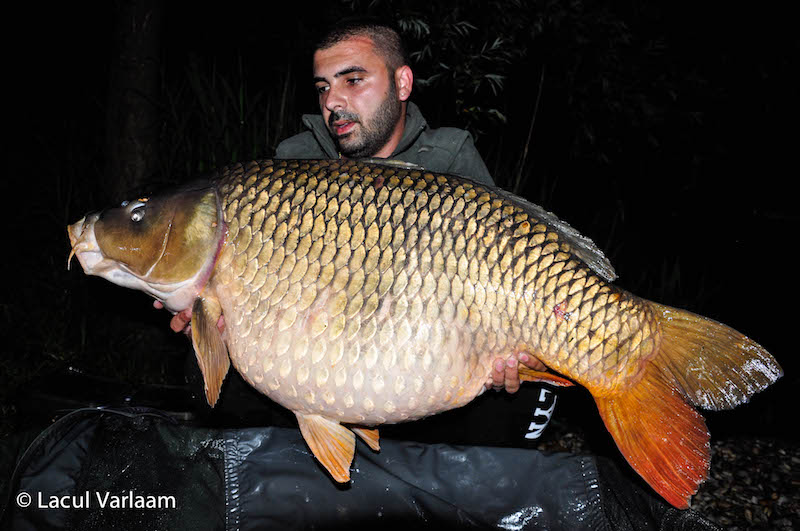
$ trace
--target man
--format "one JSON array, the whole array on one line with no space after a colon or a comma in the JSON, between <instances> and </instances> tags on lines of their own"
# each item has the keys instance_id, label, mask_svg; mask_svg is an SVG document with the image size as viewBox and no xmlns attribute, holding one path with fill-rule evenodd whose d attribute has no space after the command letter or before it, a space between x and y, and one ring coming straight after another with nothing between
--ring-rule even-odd
<instances>
[{"instance_id":1,"label":"man","mask_svg":"<svg viewBox=\"0 0 800 531\"><path fill-rule=\"evenodd\" d=\"M413 73L407 62L402 43L396 32L386 26L353 24L339 26L320 42L314 55L314 81L319 100L321 115L303 115L303 123L310 130L283 141L277 148L276 158L359 158L370 157L387 158L413 163L432 171L461 174L489 186L494 184L468 132L453 128L430 129L416 105L409 101L413 83Z\"/></svg>"}]
</instances>

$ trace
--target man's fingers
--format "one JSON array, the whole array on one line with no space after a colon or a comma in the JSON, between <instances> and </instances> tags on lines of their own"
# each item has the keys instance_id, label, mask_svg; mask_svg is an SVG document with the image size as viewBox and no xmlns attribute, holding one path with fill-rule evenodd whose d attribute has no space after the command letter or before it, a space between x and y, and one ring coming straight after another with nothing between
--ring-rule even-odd
<instances>
[{"instance_id":1,"label":"man's fingers","mask_svg":"<svg viewBox=\"0 0 800 531\"><path fill-rule=\"evenodd\" d=\"M190 327L192 313L190 307L172 316L170 323L170 327L175 333L182 332L189 335L191 331L191 325ZM157 309L162 309L166 306L160 301L157 300L153 302L153 306ZM224 331L225 325L221 316L217 325L221 332Z\"/></svg>"},{"instance_id":2,"label":"man's fingers","mask_svg":"<svg viewBox=\"0 0 800 531\"><path fill-rule=\"evenodd\" d=\"M518 357L519 362L531 369L543 372L547 370L547 368L539 359L529 355L525 353L520 353Z\"/></svg>"},{"instance_id":3,"label":"man's fingers","mask_svg":"<svg viewBox=\"0 0 800 531\"><path fill-rule=\"evenodd\" d=\"M490 376L485 384L486 390L493 389L497 391L504 389L510 393L515 393L519 390L521 383L519 377L519 362L531 369L544 372L548 370L546 366L537 358L525 352L513 352L509 358L505 360L497 357L493 362Z\"/></svg>"},{"instance_id":4,"label":"man's fingers","mask_svg":"<svg viewBox=\"0 0 800 531\"><path fill-rule=\"evenodd\" d=\"M493 388L497 390L501 390L504 386L505 382L505 363L503 359L497 358L494 362L493 366L492 377L492 384Z\"/></svg>"},{"instance_id":5,"label":"man's fingers","mask_svg":"<svg viewBox=\"0 0 800 531\"><path fill-rule=\"evenodd\" d=\"M493 361L491 372L485 384L485 388L488 390L493 389L497 391L501 390L504 385L504 360L498 358Z\"/></svg>"},{"instance_id":6,"label":"man's fingers","mask_svg":"<svg viewBox=\"0 0 800 531\"><path fill-rule=\"evenodd\" d=\"M175 332L181 332L186 325L186 322L181 319L180 314L175 314L172 318L170 322L170 328Z\"/></svg>"},{"instance_id":7,"label":"man's fingers","mask_svg":"<svg viewBox=\"0 0 800 531\"><path fill-rule=\"evenodd\" d=\"M179 332L184 331L187 327L191 320L191 310L184 310L174 315L170 322L170 328L175 332Z\"/></svg>"},{"instance_id":8,"label":"man's fingers","mask_svg":"<svg viewBox=\"0 0 800 531\"><path fill-rule=\"evenodd\" d=\"M505 377L505 390L509 393L514 393L518 391L520 386L518 371L518 363L516 359L512 357L507 360L505 364L504 379Z\"/></svg>"},{"instance_id":9,"label":"man's fingers","mask_svg":"<svg viewBox=\"0 0 800 531\"><path fill-rule=\"evenodd\" d=\"M175 332L183 332L188 335L191 333L191 326L190 326L192 315L191 308L188 308L174 315L170 322L170 328ZM220 316L217 323L217 327L221 333L225 331L225 323L224 316ZM163 308L163 304L158 301L154 301L154 306L159 309Z\"/></svg>"}]
</instances>

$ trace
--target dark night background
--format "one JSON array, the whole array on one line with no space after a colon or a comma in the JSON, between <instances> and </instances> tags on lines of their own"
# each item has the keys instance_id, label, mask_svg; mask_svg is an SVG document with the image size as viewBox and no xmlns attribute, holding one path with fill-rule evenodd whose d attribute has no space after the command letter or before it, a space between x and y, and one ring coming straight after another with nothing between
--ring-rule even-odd
<instances>
[{"instance_id":1,"label":"dark night background","mask_svg":"<svg viewBox=\"0 0 800 531\"><path fill-rule=\"evenodd\" d=\"M797 177L800 44L794 16L780 4L643 2L376 2L372 12L404 20L411 52L419 52L414 96L430 124L469 127L498 184L548 208L599 244L617 268L619 285L644 297L695 311L733 326L766 346L785 368L785 378L737 411L709 415L713 435L744 434L792 438L798 367L795 351L798 213L792 183ZM1 408L3 436L24 428L37 413L43 391L82 400L94 390L69 388L66 372L70 367L126 390L142 384L182 385L188 342L168 331L168 314L152 309L149 298L64 268L69 248L64 227L87 212L121 199L124 190L176 182L234 160L271 156L278 141L300 130L299 114L317 109L310 79L310 47L314 33L328 20L373 2L282 3L233 2L222 4L164 3L157 52L158 83L154 99L158 153L143 180L122 182L109 172L109 108L112 66L119 60L120 2L66 3L45 7L12 8L6 19L5 89L6 172L2 183L6 226L0 311L3 335Z\"/></svg>"}]
</instances>

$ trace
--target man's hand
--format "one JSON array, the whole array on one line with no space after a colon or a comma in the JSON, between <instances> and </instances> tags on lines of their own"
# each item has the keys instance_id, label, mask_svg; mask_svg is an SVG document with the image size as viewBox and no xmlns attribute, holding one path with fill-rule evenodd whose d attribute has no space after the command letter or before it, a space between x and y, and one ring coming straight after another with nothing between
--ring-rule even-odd
<instances>
[{"instance_id":1,"label":"man's hand","mask_svg":"<svg viewBox=\"0 0 800 531\"><path fill-rule=\"evenodd\" d=\"M499 358L495 359L492 372L490 377L484 386L487 390L491 389L500 390L504 388L508 393L514 393L518 391L520 387L520 383L518 371L518 363L521 363L531 369L543 372L547 370L546 366L536 358L523 352L514 353L506 360Z\"/></svg>"},{"instance_id":2,"label":"man's hand","mask_svg":"<svg viewBox=\"0 0 800 531\"><path fill-rule=\"evenodd\" d=\"M188 308L177 313L173 316L170 322L170 327L175 333L182 332L187 335L190 335L191 329L190 322L191 324L191 308ZM157 309L163 309L164 305L160 301L156 300L152 305Z\"/></svg>"},{"instance_id":3,"label":"man's hand","mask_svg":"<svg viewBox=\"0 0 800 531\"><path fill-rule=\"evenodd\" d=\"M188 336L191 336L191 322L192 312L191 308L187 308L178 313L173 316L170 322L170 328L175 332L182 332ZM217 325L220 333L224 332L225 328L224 316L220 316ZM156 300L152 305L157 309L163 309L164 305L160 301Z\"/></svg>"}]
</instances>

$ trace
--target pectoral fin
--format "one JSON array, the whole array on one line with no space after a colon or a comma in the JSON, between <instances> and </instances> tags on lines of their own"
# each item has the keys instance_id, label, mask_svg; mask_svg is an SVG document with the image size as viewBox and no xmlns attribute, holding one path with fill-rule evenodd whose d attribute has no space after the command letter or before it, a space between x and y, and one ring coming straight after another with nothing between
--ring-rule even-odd
<instances>
[{"instance_id":1,"label":"pectoral fin","mask_svg":"<svg viewBox=\"0 0 800 531\"><path fill-rule=\"evenodd\" d=\"M301 432L306 442L314 455L337 482L343 483L350 480L350 466L352 462L355 450L355 435L351 430L334 421L330 420L318 415L306 415L296 414Z\"/></svg>"},{"instance_id":2,"label":"pectoral fin","mask_svg":"<svg viewBox=\"0 0 800 531\"><path fill-rule=\"evenodd\" d=\"M371 429L359 427L351 427L352 431L362 439L373 451L378 452L380 451L379 436L379 431L377 428Z\"/></svg>"},{"instance_id":3,"label":"pectoral fin","mask_svg":"<svg viewBox=\"0 0 800 531\"><path fill-rule=\"evenodd\" d=\"M221 312L221 307L216 299L206 298L197 298L193 304L191 321L192 341L198 364L204 379L206 397L209 405L213 407L218 400L222 384L230 366L230 362L227 349L217 325Z\"/></svg>"},{"instance_id":4,"label":"pectoral fin","mask_svg":"<svg viewBox=\"0 0 800 531\"><path fill-rule=\"evenodd\" d=\"M552 373L536 371L521 364L520 363L518 371L520 381L542 382L559 387L567 387L572 386L575 384L567 379Z\"/></svg>"}]
</instances>

